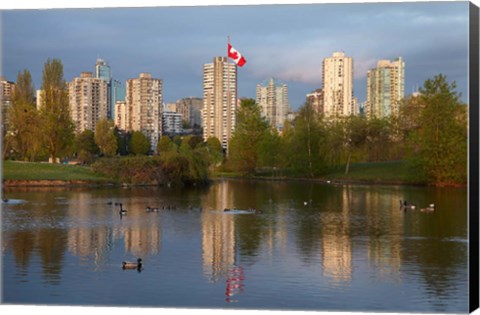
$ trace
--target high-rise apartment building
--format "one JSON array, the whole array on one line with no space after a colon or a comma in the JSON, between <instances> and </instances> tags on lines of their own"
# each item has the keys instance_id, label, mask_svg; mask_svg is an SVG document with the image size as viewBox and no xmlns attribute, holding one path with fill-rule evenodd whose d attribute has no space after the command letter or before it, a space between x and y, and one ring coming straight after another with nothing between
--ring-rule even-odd
<instances>
[{"instance_id":1,"label":"high-rise apartment building","mask_svg":"<svg viewBox=\"0 0 480 315\"><path fill-rule=\"evenodd\" d=\"M399 112L399 101L404 98L405 63L400 56L392 62L388 60L381 60L377 62L377 67L368 71L367 76L367 100L365 106L365 115L370 118L374 117L381 118L396 114Z\"/></svg>"},{"instance_id":2,"label":"high-rise apartment building","mask_svg":"<svg viewBox=\"0 0 480 315\"><path fill-rule=\"evenodd\" d=\"M15 83L7 80L3 77L0 77L0 102L2 113L2 123L4 130L8 129L9 121L9 108L11 107L13 95L15 91Z\"/></svg>"},{"instance_id":3,"label":"high-rise apartment building","mask_svg":"<svg viewBox=\"0 0 480 315\"><path fill-rule=\"evenodd\" d=\"M115 115L114 111L116 102L125 100L126 92L120 81L113 79L112 74L111 68L105 60L101 59L97 59L95 67L95 77L104 80L107 84L107 117L110 119L114 119Z\"/></svg>"},{"instance_id":4,"label":"high-rise apartment building","mask_svg":"<svg viewBox=\"0 0 480 315\"><path fill-rule=\"evenodd\" d=\"M188 97L177 101L176 106L177 112L182 114L183 120L187 123L192 127L201 127L202 125L201 111L203 106L203 102L202 98L192 97Z\"/></svg>"},{"instance_id":5,"label":"high-rise apartment building","mask_svg":"<svg viewBox=\"0 0 480 315\"><path fill-rule=\"evenodd\" d=\"M203 128L203 136L205 141L212 136L217 137L225 150L227 148L228 142L232 135L235 128L237 101L237 66L233 63L229 63L226 57L215 57L212 63L205 64L203 68L203 107L202 112Z\"/></svg>"},{"instance_id":6,"label":"high-rise apartment building","mask_svg":"<svg viewBox=\"0 0 480 315\"><path fill-rule=\"evenodd\" d=\"M270 125L281 131L283 128L289 108L288 97L288 88L286 84L273 78L271 78L256 86L256 103L260 106L261 110L262 116L266 118Z\"/></svg>"},{"instance_id":7,"label":"high-rise apartment building","mask_svg":"<svg viewBox=\"0 0 480 315\"><path fill-rule=\"evenodd\" d=\"M311 106L315 112L323 114L324 110L324 101L323 90L321 89L317 89L306 95L306 103Z\"/></svg>"},{"instance_id":8,"label":"high-rise apartment building","mask_svg":"<svg viewBox=\"0 0 480 315\"><path fill-rule=\"evenodd\" d=\"M159 139L162 133L162 106L163 102L162 85L162 79L152 78L151 73L141 73L138 78L127 80L126 88L126 131L141 131L149 140L152 151L155 151Z\"/></svg>"},{"instance_id":9,"label":"high-rise apartment building","mask_svg":"<svg viewBox=\"0 0 480 315\"><path fill-rule=\"evenodd\" d=\"M124 101L117 101L115 105L115 115L114 122L118 129L123 131L127 130L127 125L126 106L126 102Z\"/></svg>"},{"instance_id":10,"label":"high-rise apartment building","mask_svg":"<svg viewBox=\"0 0 480 315\"><path fill-rule=\"evenodd\" d=\"M98 120L107 117L107 84L103 79L95 78L91 72L82 72L80 76L75 78L68 84L69 94L69 98L70 114L76 128L76 132L80 133L86 130L90 130L94 131Z\"/></svg>"},{"instance_id":11,"label":"high-rise apartment building","mask_svg":"<svg viewBox=\"0 0 480 315\"><path fill-rule=\"evenodd\" d=\"M334 52L332 57L328 57L323 60L323 91L324 95L323 108L323 114L327 117L332 118L351 115L356 111L354 107L353 98L353 61L351 57L347 57L343 52Z\"/></svg>"}]
</instances>

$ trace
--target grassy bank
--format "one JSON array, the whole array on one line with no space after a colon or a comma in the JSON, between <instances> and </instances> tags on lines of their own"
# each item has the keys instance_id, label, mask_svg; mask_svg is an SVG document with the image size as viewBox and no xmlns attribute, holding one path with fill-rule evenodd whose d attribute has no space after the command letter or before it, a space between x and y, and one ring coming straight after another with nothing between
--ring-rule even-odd
<instances>
[{"instance_id":1,"label":"grassy bank","mask_svg":"<svg viewBox=\"0 0 480 315\"><path fill-rule=\"evenodd\" d=\"M333 169L328 173L313 179L316 180L347 182L357 182L369 184L381 183L388 184L425 184L425 181L421 180L408 166L406 162L402 161L390 161L388 162L364 163L353 163L350 167L349 173L345 176L345 168L341 167ZM284 173L273 176L271 172L256 173L252 178L273 179L296 179L303 178L311 180L313 178L307 178L293 174L288 174ZM220 172L215 174L216 177L225 178L236 178L245 177L238 173Z\"/></svg>"},{"instance_id":2,"label":"grassy bank","mask_svg":"<svg viewBox=\"0 0 480 315\"><path fill-rule=\"evenodd\" d=\"M28 180L32 181L39 180L74 181L108 182L110 181L110 179L95 172L88 167L76 165L67 165L32 162L8 161L3 161L3 168L2 170L3 180Z\"/></svg>"}]
</instances>

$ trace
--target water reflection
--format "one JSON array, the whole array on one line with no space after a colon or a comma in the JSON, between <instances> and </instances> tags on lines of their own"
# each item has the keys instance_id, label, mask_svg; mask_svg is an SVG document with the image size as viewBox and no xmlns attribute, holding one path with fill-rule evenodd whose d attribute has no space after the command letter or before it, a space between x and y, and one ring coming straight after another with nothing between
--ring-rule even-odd
<instances>
[{"instance_id":1,"label":"water reflection","mask_svg":"<svg viewBox=\"0 0 480 315\"><path fill-rule=\"evenodd\" d=\"M258 295L257 305L262 305L260 287L276 288L284 298L293 296L302 301L314 290L327 295L339 288L368 295L368 290L381 284L397 291L397 295L408 299L412 287L416 288L415 302L419 310L446 311L466 300L467 284L467 218L466 191L459 189L441 189L409 187L355 186L337 186L298 182L233 181L220 182L206 189L178 190L153 188L119 189L34 189L5 191L13 199L25 199L24 203L3 205L2 214L2 256L12 258L13 280L7 280L7 288L34 284L36 272L40 273L40 281L47 286L69 286L71 266L80 266L86 270L83 281L87 282L125 259L147 258L150 272L178 273L180 257L171 248L168 256L162 254L165 247L174 246L180 252L190 253L186 263L190 269L180 271L195 279L198 272L204 281L196 288L207 290L219 285L223 288L215 294L224 302L250 303ZM435 203L438 209L431 214L399 210L399 200L410 200L418 205ZM262 210L261 214L225 214L223 208L254 208ZM146 206L176 205L174 209L146 213ZM128 215L120 219L115 202L121 202L128 211ZM300 281L303 285L295 292L280 291L282 287L296 287ZM359 307L368 301L360 299L354 301ZM307 302L322 308L313 298ZM387 311L394 300L383 304ZM337 309L342 310L343 304L338 301ZM305 302L292 307L303 308ZM169 283L174 287L182 283ZM100 301L84 301L93 304Z\"/></svg>"}]
</instances>

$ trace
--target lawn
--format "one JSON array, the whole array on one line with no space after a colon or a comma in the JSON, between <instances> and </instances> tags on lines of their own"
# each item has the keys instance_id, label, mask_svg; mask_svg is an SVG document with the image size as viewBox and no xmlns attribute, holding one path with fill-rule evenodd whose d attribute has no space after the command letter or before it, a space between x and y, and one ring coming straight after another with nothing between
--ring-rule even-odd
<instances>
[{"instance_id":1,"label":"lawn","mask_svg":"<svg viewBox=\"0 0 480 315\"><path fill-rule=\"evenodd\" d=\"M68 181L72 180L89 181L102 182L109 181L109 178L96 173L88 167L76 165L68 165L32 162L8 161L3 161L2 174L4 180L61 180Z\"/></svg>"}]
</instances>

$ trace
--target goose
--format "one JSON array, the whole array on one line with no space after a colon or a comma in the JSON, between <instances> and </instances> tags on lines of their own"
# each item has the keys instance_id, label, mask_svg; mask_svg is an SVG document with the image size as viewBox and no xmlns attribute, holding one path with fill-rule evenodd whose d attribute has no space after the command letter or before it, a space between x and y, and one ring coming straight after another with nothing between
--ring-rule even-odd
<instances>
[{"instance_id":1,"label":"goose","mask_svg":"<svg viewBox=\"0 0 480 315\"><path fill-rule=\"evenodd\" d=\"M127 212L127 210L125 209L123 209L123 204L122 203L118 204L120 205L120 209L119 213L122 214L126 214Z\"/></svg>"},{"instance_id":2,"label":"goose","mask_svg":"<svg viewBox=\"0 0 480 315\"><path fill-rule=\"evenodd\" d=\"M433 204L428 204L430 205L426 208L419 209L423 212L430 212L435 211L435 205Z\"/></svg>"},{"instance_id":3,"label":"goose","mask_svg":"<svg viewBox=\"0 0 480 315\"><path fill-rule=\"evenodd\" d=\"M402 200L400 200L400 208L404 210L406 210L411 209L409 210L414 210L416 209L416 205L414 204L409 204L405 199L402 203Z\"/></svg>"},{"instance_id":4,"label":"goose","mask_svg":"<svg viewBox=\"0 0 480 315\"><path fill-rule=\"evenodd\" d=\"M136 263L134 262L123 261L122 264L122 269L134 269L141 270L142 266L142 259L140 258L138 258Z\"/></svg>"}]
</instances>

